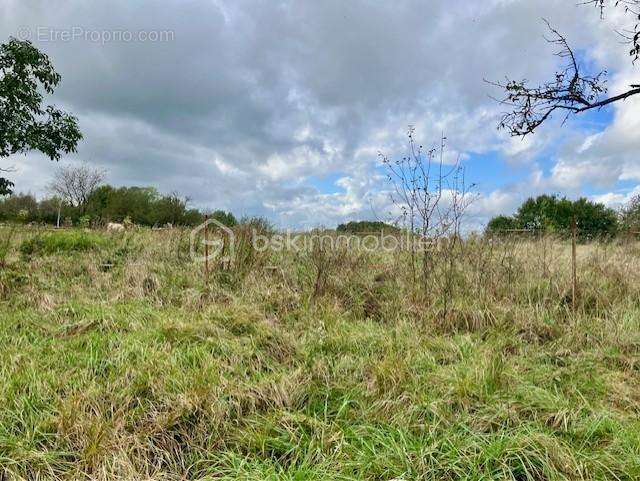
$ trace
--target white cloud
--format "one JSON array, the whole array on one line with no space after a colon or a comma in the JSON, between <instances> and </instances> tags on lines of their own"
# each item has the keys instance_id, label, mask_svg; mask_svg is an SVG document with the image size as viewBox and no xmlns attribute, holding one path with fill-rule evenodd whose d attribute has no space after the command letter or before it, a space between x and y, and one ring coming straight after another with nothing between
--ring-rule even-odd
<instances>
[{"instance_id":1,"label":"white cloud","mask_svg":"<svg viewBox=\"0 0 640 481\"><path fill-rule=\"evenodd\" d=\"M593 201L601 203L611 208L618 209L624 206L629 203L632 199L640 194L640 186L637 186L631 190L625 191L610 192L603 194L593 196L592 199Z\"/></svg>"},{"instance_id":2,"label":"white cloud","mask_svg":"<svg viewBox=\"0 0 640 481\"><path fill-rule=\"evenodd\" d=\"M322 2L177 0L99 3L34 1L5 1L0 8L0 33L6 39L18 26L68 28L79 25L86 29L172 30L174 42L36 42L51 58L64 79L54 99L78 115L85 138L76 157L108 169L110 183L154 185L164 192L178 191L190 196L199 206L230 209L237 213L269 215L274 221L302 226L331 225L349 218L382 217L392 210L377 168L379 150L395 158L406 150L405 128L412 123L426 148L439 142L442 131L448 137L448 161L497 150L512 164L532 170L529 181L482 194L472 215L479 219L515 208L522 196L550 189L582 190L588 183L609 188L619 179L640 180L639 98L616 106L614 121L603 133L591 132L586 141L570 124L559 130L556 123L522 142L495 132L501 108L488 96L497 94L483 79L499 79L506 75L538 81L555 71L554 47L545 42L542 16L559 26L588 60L613 68L612 92L623 88L637 76L611 28L619 20L612 16L602 23L593 10L557 0L490 0L479 2L452 0L379 2L326 0ZM20 190L42 193L51 172L51 163L36 154L7 160L20 168L14 179ZM565 135L569 138L557 152L549 152L556 163L545 177L535 159L554 149ZM312 179L341 176L332 194L315 187Z\"/></svg>"}]
</instances>

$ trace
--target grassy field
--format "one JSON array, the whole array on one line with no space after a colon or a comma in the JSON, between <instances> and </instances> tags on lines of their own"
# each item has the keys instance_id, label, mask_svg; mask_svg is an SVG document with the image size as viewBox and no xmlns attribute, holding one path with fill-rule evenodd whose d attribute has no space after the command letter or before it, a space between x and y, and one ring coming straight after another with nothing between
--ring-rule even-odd
<instances>
[{"instance_id":1,"label":"grassy field","mask_svg":"<svg viewBox=\"0 0 640 481\"><path fill-rule=\"evenodd\" d=\"M435 256L428 280L414 279L407 254L338 249L258 253L246 245L236 253L236 263L226 270L214 265L206 283L200 265L189 258L189 233L180 229L112 234L77 231L43 234L24 229L14 233L0 227L0 395L0 479L319 480L640 480L640 243L584 244L578 247L579 302L574 313L570 301L570 248L567 242L549 240L492 242L469 239L451 256Z\"/></svg>"}]
</instances>

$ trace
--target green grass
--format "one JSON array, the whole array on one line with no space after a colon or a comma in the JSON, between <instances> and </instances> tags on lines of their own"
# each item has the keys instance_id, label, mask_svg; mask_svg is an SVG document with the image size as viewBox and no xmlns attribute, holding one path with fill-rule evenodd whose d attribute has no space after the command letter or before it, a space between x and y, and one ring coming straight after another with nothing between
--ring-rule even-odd
<instances>
[{"instance_id":1,"label":"green grass","mask_svg":"<svg viewBox=\"0 0 640 481\"><path fill-rule=\"evenodd\" d=\"M96 249L106 244L106 239L100 235L88 233L80 231L60 231L36 235L23 240L20 246L20 251L24 256L39 255L47 255L68 253L86 251Z\"/></svg>"},{"instance_id":2,"label":"green grass","mask_svg":"<svg viewBox=\"0 0 640 481\"><path fill-rule=\"evenodd\" d=\"M99 270L100 257L85 251L25 259L15 254L5 271L28 279L4 285L0 303L0 468L8 479L415 480L632 480L640 478L639 353L640 347L640 303L635 289L638 256L631 247L619 247L598 263L587 262L597 253L592 246L582 246L580 310L573 315L563 302L567 274L562 268L566 246L557 246L558 259L549 278L539 277L535 249L525 248L519 253L520 275L507 286L501 256L495 256L496 276L473 292L474 267L465 262L453 306L444 318L435 286L429 295L413 290L403 260L384 255L350 253L328 277L326 294L313 300L313 263L302 254L275 254L231 284L213 279L205 285L200 267L183 257L183 233L156 234L146 231L125 242L139 246L123 251L118 242L103 248L100 255L121 259L108 271ZM379 270L394 272L380 282Z\"/></svg>"}]
</instances>

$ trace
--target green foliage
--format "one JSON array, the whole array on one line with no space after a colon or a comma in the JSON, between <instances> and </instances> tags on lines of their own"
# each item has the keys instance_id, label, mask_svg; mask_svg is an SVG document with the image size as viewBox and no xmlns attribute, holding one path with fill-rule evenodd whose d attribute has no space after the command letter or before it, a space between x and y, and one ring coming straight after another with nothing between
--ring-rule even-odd
<instances>
[{"instance_id":1,"label":"green foliage","mask_svg":"<svg viewBox=\"0 0 640 481\"><path fill-rule=\"evenodd\" d=\"M382 231L387 232L399 232L398 228L392 225L379 221L351 221L344 224L339 224L336 230L340 232L357 234L358 233L378 233Z\"/></svg>"},{"instance_id":2,"label":"green foliage","mask_svg":"<svg viewBox=\"0 0 640 481\"><path fill-rule=\"evenodd\" d=\"M559 198L554 195L542 195L535 198L529 198L520 206L515 216L520 227L526 229L541 229L547 231L562 231L570 228L572 216L572 202L565 198Z\"/></svg>"},{"instance_id":3,"label":"green foliage","mask_svg":"<svg viewBox=\"0 0 640 481\"><path fill-rule=\"evenodd\" d=\"M573 203L572 210L577 222L579 237L583 240L589 240L597 238L609 238L616 235L618 231L619 225L618 217L615 211L601 204L592 202L584 198L581 198Z\"/></svg>"},{"instance_id":4,"label":"green foliage","mask_svg":"<svg viewBox=\"0 0 640 481\"><path fill-rule=\"evenodd\" d=\"M95 190L88 199L85 209L88 215L95 219L99 219L105 222L112 221L121 222L128 217L132 223L139 225L154 226L162 226L166 224L179 225L196 225L202 222L203 217L201 213L194 209L187 209L187 201L176 194L162 195L153 187L123 187L117 188L106 185Z\"/></svg>"},{"instance_id":5,"label":"green foliage","mask_svg":"<svg viewBox=\"0 0 640 481\"><path fill-rule=\"evenodd\" d=\"M85 228L89 228L91 223L91 217L87 215L82 215L78 220L78 225L81 227Z\"/></svg>"},{"instance_id":6,"label":"green foliage","mask_svg":"<svg viewBox=\"0 0 640 481\"><path fill-rule=\"evenodd\" d=\"M107 245L106 239L98 235L79 231L58 231L34 236L23 241L20 246L20 253L25 256L44 255L79 252L91 250Z\"/></svg>"},{"instance_id":7,"label":"green foliage","mask_svg":"<svg viewBox=\"0 0 640 481\"><path fill-rule=\"evenodd\" d=\"M133 222L142 225L154 225L158 219L154 214L154 207L160 200L160 196L156 189L152 187L127 187L115 188L108 185L100 187L94 191L87 201L86 209L87 213L93 217L102 219L106 221L122 222L126 217L130 217Z\"/></svg>"},{"instance_id":8,"label":"green foliage","mask_svg":"<svg viewBox=\"0 0 640 481\"><path fill-rule=\"evenodd\" d=\"M0 200L0 221L8 222L27 223L32 222L54 224L56 223L59 207L61 212L61 218L70 217L77 219L76 209L65 203L60 199L55 197L44 199L38 202L32 194L13 194Z\"/></svg>"},{"instance_id":9,"label":"green foliage","mask_svg":"<svg viewBox=\"0 0 640 481\"><path fill-rule=\"evenodd\" d=\"M48 198L38 201L31 194L13 194L0 200L0 221L26 223L31 222L56 225L59 208L62 219L70 219L73 225L86 227L96 224L110 222L122 222L128 217L133 224L149 226L162 226L166 224L194 226L202 222L203 214L196 209L187 209L187 201L174 194L165 196L160 194L153 187L128 187L116 188L107 185L97 188L90 196L83 206L73 206L56 197ZM232 214L218 211L223 223L233 226L236 222Z\"/></svg>"},{"instance_id":10,"label":"green foliage","mask_svg":"<svg viewBox=\"0 0 640 481\"><path fill-rule=\"evenodd\" d=\"M518 224L517 220L513 217L501 215L491 219L486 228L486 233L506 235L509 230L518 229Z\"/></svg>"},{"instance_id":11,"label":"green foliage","mask_svg":"<svg viewBox=\"0 0 640 481\"><path fill-rule=\"evenodd\" d=\"M0 45L0 122L0 158L37 149L53 160L58 160L63 153L74 152L82 136L78 128L76 118L52 106L42 106L44 98L39 86L46 94L52 94L61 79L48 58L28 41L22 41L12 38L8 42ZM10 194L13 184L6 179L0 177L0 195Z\"/></svg>"},{"instance_id":12,"label":"green foliage","mask_svg":"<svg viewBox=\"0 0 640 481\"><path fill-rule=\"evenodd\" d=\"M34 221L38 216L38 204L34 196L27 194L15 194L0 200L0 220L5 221Z\"/></svg>"},{"instance_id":13,"label":"green foliage","mask_svg":"<svg viewBox=\"0 0 640 481\"><path fill-rule=\"evenodd\" d=\"M5 178L0 177L0 196L8 195L12 193L12 188L13 188L15 184L7 179Z\"/></svg>"},{"instance_id":14,"label":"green foliage","mask_svg":"<svg viewBox=\"0 0 640 481\"><path fill-rule=\"evenodd\" d=\"M581 198L575 201L553 195L542 195L535 198L530 198L521 205L513 217L499 216L492 219L487 226L487 233L493 233L509 229L527 229L566 236L570 235L573 218L575 217L580 240L588 240L599 238L609 238L617 234L618 228L618 219L615 211L601 204L592 202L585 198Z\"/></svg>"},{"instance_id":15,"label":"green foliage","mask_svg":"<svg viewBox=\"0 0 640 481\"><path fill-rule=\"evenodd\" d=\"M228 227L233 227L238 224L237 220L234 215L230 212L226 212L221 210L217 210L209 215L209 218L217 221Z\"/></svg>"}]
</instances>

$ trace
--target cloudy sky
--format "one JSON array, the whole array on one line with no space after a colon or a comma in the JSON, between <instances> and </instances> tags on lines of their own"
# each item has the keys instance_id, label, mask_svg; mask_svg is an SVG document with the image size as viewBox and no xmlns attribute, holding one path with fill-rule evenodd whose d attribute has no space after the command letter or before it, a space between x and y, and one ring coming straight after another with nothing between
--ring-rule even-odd
<instances>
[{"instance_id":1,"label":"cloudy sky","mask_svg":"<svg viewBox=\"0 0 640 481\"><path fill-rule=\"evenodd\" d=\"M383 218L389 213L387 188L377 152L393 157L402 156L408 124L415 126L417 138L425 145L436 144L444 131L451 154L462 156L468 181L477 184L478 199L471 208L470 222L479 225L497 213L511 213L526 196L546 192L574 196L583 195L617 206L640 185L640 97L569 121L563 126L553 121L523 142L495 129L503 109L490 96L500 95L482 79L525 78L536 81L551 77L560 61L544 38L543 16L568 37L583 64L592 70L608 69L611 94L640 79L640 66L634 67L614 30L629 21L611 11L603 21L595 9L578 5L578 0L366 0L253 0L102 0L0 0L0 37L29 38L49 56L64 79L51 101L77 115L84 138L77 154L62 159L66 163L85 161L108 170L108 181L115 185L153 185L164 193L179 192L199 207L228 209L239 215L266 215L279 226L331 226L348 219ZM18 169L12 176L18 190L42 196L55 165L38 154L29 154L1 161Z\"/></svg>"}]
</instances>

